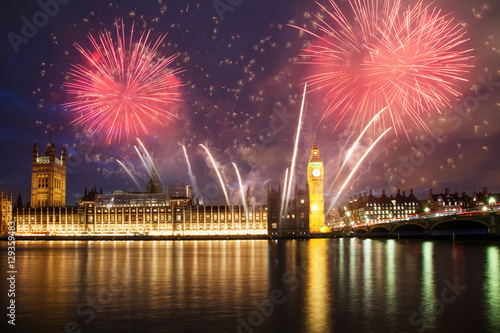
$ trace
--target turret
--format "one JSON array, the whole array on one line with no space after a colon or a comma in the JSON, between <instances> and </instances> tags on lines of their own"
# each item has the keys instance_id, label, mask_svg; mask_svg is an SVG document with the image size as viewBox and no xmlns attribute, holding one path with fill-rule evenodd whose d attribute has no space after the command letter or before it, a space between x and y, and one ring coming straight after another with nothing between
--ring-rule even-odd
<instances>
[{"instance_id":1,"label":"turret","mask_svg":"<svg viewBox=\"0 0 500 333\"><path fill-rule=\"evenodd\" d=\"M22 197L20 192L17 199L17 203L16 205L18 208L22 208L23 206L23 202Z\"/></svg>"},{"instance_id":2,"label":"turret","mask_svg":"<svg viewBox=\"0 0 500 333\"><path fill-rule=\"evenodd\" d=\"M64 145L61 152L61 160L63 165L66 165L66 151Z\"/></svg>"},{"instance_id":3,"label":"turret","mask_svg":"<svg viewBox=\"0 0 500 333\"><path fill-rule=\"evenodd\" d=\"M55 146L54 142L53 140L51 144L48 148L48 153L49 151L48 155L50 156L51 161L56 159Z\"/></svg>"},{"instance_id":4,"label":"turret","mask_svg":"<svg viewBox=\"0 0 500 333\"><path fill-rule=\"evenodd\" d=\"M38 149L36 141L35 142L35 143L33 147L32 155L32 159L33 163L36 163L38 156Z\"/></svg>"}]
</instances>

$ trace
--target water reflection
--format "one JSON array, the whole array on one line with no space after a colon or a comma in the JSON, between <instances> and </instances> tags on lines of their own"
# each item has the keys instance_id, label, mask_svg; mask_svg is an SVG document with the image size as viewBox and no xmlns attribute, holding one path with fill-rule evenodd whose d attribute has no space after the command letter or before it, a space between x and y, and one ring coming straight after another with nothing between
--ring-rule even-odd
<instances>
[{"instance_id":1,"label":"water reflection","mask_svg":"<svg viewBox=\"0 0 500 333\"><path fill-rule=\"evenodd\" d=\"M422 260L421 289L421 310L420 317L421 315L427 329L431 329L435 327L436 315L436 296L435 291L434 268L434 259L433 257L434 243L429 241L422 244Z\"/></svg>"},{"instance_id":2,"label":"water reflection","mask_svg":"<svg viewBox=\"0 0 500 333\"><path fill-rule=\"evenodd\" d=\"M363 302L365 314L370 319L373 313L372 310L373 303L372 301L373 283L372 260L373 253L372 252L372 239L367 239L362 241L363 257Z\"/></svg>"},{"instance_id":3,"label":"water reflection","mask_svg":"<svg viewBox=\"0 0 500 333\"><path fill-rule=\"evenodd\" d=\"M328 269L327 253L328 251L328 240L324 239L311 239L308 245L308 259L306 297L306 320L308 332L331 332L331 327L328 319L330 315L330 308L329 304L333 301L330 297L329 292L329 282L327 277Z\"/></svg>"},{"instance_id":4,"label":"water reflection","mask_svg":"<svg viewBox=\"0 0 500 333\"><path fill-rule=\"evenodd\" d=\"M487 305L487 314L490 327L497 332L500 332L500 256L499 254L500 250L495 246L491 246L487 248L486 255L486 272L485 277L486 281L485 286L485 290Z\"/></svg>"},{"instance_id":5,"label":"water reflection","mask_svg":"<svg viewBox=\"0 0 500 333\"><path fill-rule=\"evenodd\" d=\"M386 251L386 301L388 314L388 318L394 319L394 316L396 312L397 307L396 292L397 294L396 281L396 266L395 257L396 249L395 240L387 240Z\"/></svg>"},{"instance_id":6,"label":"water reflection","mask_svg":"<svg viewBox=\"0 0 500 333\"><path fill-rule=\"evenodd\" d=\"M476 244L422 241L312 239L308 240L252 241L136 242L18 242L16 254L17 276L16 300L18 307L16 329L20 331L61 332L68 321L75 321L83 332L103 332L110 333L127 331L212 332L416 332L459 332L463 331L500 332L500 248L498 244ZM468 286L440 313L437 302L446 285L446 280ZM99 301L93 317L76 312L81 303L85 305L84 310L91 310L87 304L89 299ZM269 305L270 293L274 290L282 291L284 301ZM5 272L0 274L0 290L7 290ZM0 251L0 260L6 263L6 251ZM5 244L0 243L0 249L5 250Z\"/></svg>"}]
</instances>

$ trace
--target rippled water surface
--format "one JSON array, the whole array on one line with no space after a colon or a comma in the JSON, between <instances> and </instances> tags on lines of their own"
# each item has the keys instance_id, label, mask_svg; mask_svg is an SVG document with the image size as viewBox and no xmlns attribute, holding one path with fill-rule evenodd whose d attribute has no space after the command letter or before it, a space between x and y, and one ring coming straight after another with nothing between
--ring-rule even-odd
<instances>
[{"instance_id":1,"label":"rippled water surface","mask_svg":"<svg viewBox=\"0 0 500 333\"><path fill-rule=\"evenodd\" d=\"M402 240L311 239L307 240L181 241L54 241L48 242L22 241L16 242L16 325L13 331L26 332L111 332L500 332L500 243ZM6 242L1 242L2 279L0 283L3 310L7 305ZM4 313L1 326L10 328Z\"/></svg>"}]
</instances>

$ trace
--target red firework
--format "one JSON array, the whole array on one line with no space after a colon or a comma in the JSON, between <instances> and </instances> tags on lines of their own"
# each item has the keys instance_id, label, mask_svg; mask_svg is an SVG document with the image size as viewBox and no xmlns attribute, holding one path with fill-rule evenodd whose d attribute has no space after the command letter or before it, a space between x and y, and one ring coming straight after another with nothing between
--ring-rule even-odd
<instances>
[{"instance_id":1,"label":"red firework","mask_svg":"<svg viewBox=\"0 0 500 333\"><path fill-rule=\"evenodd\" d=\"M84 125L93 132L104 131L109 142L116 140L120 141L123 135L127 138L148 132L152 125L160 124L178 117L170 110L172 102L179 101L178 89L181 84L176 75L180 72L169 67L177 56L164 57L158 56L158 49L166 35L161 36L153 42L149 40L150 31L144 31L135 42L133 25L127 42L123 21L121 27L116 21L116 44L109 31L100 32L96 37L89 35L93 50L85 50L81 45L76 45L77 50L84 56L89 63L88 67L79 64L73 65L69 73L71 77L70 81L64 84L68 94L74 96L74 100L63 105L79 115L72 123Z\"/></svg>"},{"instance_id":2,"label":"red firework","mask_svg":"<svg viewBox=\"0 0 500 333\"><path fill-rule=\"evenodd\" d=\"M306 64L311 64L315 72L305 79L315 89L326 89L325 97L330 103L321 120L336 113L340 121L352 114L349 127L362 127L380 110L387 106L385 114L390 116L391 125L397 130L402 130L406 133L404 118L406 114L419 127L428 129L421 117L422 113L436 110L440 112L445 108L450 106L450 99L459 96L458 81L467 81L465 76L471 66L471 49L463 50L463 46L467 39L461 25L453 22L449 15L442 15L440 10L423 5L420 0L414 7L402 8L400 0L389 1L349 0L353 21L349 21L334 1L330 0L332 11L317 3L325 12L324 17L317 16L320 34L296 27L316 37L303 54L307 57Z\"/></svg>"}]
</instances>

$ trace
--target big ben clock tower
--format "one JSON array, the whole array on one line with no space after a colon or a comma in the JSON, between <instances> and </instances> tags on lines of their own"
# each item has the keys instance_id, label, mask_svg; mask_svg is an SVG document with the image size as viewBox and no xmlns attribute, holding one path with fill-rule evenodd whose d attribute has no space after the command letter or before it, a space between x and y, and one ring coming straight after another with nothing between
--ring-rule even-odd
<instances>
[{"instance_id":1,"label":"big ben clock tower","mask_svg":"<svg viewBox=\"0 0 500 333\"><path fill-rule=\"evenodd\" d=\"M319 153L319 149L316 142L316 135L314 135L314 142L312 147L311 156L307 169L310 201L310 214L309 223L310 233L320 233L322 228L325 224L324 199L323 180L324 182L324 165Z\"/></svg>"}]
</instances>

